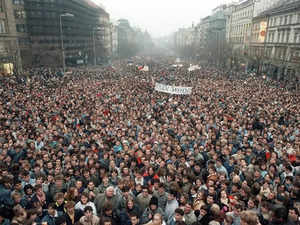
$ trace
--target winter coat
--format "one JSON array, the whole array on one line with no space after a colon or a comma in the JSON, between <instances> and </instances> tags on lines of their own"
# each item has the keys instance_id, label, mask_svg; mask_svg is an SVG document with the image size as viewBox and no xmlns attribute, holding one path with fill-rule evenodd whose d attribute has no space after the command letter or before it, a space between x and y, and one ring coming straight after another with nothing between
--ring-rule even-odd
<instances>
[{"instance_id":1,"label":"winter coat","mask_svg":"<svg viewBox=\"0 0 300 225\"><path fill-rule=\"evenodd\" d=\"M107 198L105 193L102 193L97 195L94 201L94 205L95 204L98 216L102 214L102 210L106 202L110 202L112 204L113 210L116 210L118 206L118 198L117 196L113 196L113 197L109 199Z\"/></svg>"},{"instance_id":2,"label":"winter coat","mask_svg":"<svg viewBox=\"0 0 300 225\"><path fill-rule=\"evenodd\" d=\"M157 213L161 214L163 218L164 216L164 211L159 207L154 211L152 211L148 206L143 213L140 221L141 221L142 224L144 224L148 223L151 219L149 219L149 215L152 214L152 216Z\"/></svg>"}]
</instances>

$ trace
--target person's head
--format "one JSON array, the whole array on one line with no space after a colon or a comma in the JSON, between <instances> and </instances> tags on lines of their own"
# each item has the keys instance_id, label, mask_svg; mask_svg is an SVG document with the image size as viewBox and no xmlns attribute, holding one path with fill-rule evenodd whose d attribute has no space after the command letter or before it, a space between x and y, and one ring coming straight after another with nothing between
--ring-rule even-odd
<instances>
[{"instance_id":1,"label":"person's head","mask_svg":"<svg viewBox=\"0 0 300 225\"><path fill-rule=\"evenodd\" d=\"M130 187L128 186L123 186L122 191L123 196L126 200L129 196L130 190Z\"/></svg>"},{"instance_id":2,"label":"person's head","mask_svg":"<svg viewBox=\"0 0 300 225\"><path fill-rule=\"evenodd\" d=\"M254 198L249 198L248 202L247 203L249 209L253 209L257 207L258 203L258 201Z\"/></svg>"},{"instance_id":3,"label":"person's head","mask_svg":"<svg viewBox=\"0 0 300 225\"><path fill-rule=\"evenodd\" d=\"M68 201L65 205L66 212L69 214L74 214L74 210L75 204L73 201Z\"/></svg>"},{"instance_id":4,"label":"person's head","mask_svg":"<svg viewBox=\"0 0 300 225\"><path fill-rule=\"evenodd\" d=\"M103 223L101 224L106 225L112 225L112 222L110 218L104 218L103 221Z\"/></svg>"},{"instance_id":5,"label":"person's head","mask_svg":"<svg viewBox=\"0 0 300 225\"><path fill-rule=\"evenodd\" d=\"M184 207L184 213L187 214L188 214L193 210L192 205L191 203L187 202Z\"/></svg>"},{"instance_id":6,"label":"person's head","mask_svg":"<svg viewBox=\"0 0 300 225\"><path fill-rule=\"evenodd\" d=\"M34 189L35 187L35 191L38 196L42 196L44 194L42 185L40 184L36 184L38 185L35 185Z\"/></svg>"},{"instance_id":7,"label":"person's head","mask_svg":"<svg viewBox=\"0 0 300 225\"><path fill-rule=\"evenodd\" d=\"M232 225L232 224L234 220L232 213L226 213L225 219L224 222L225 225Z\"/></svg>"},{"instance_id":8,"label":"person's head","mask_svg":"<svg viewBox=\"0 0 300 225\"><path fill-rule=\"evenodd\" d=\"M20 205L16 205L13 209L14 216L17 218L18 218L19 221L23 221L24 223L25 218L26 220L27 214L27 213L25 209Z\"/></svg>"},{"instance_id":9,"label":"person's head","mask_svg":"<svg viewBox=\"0 0 300 225\"><path fill-rule=\"evenodd\" d=\"M114 195L115 191L113 186L111 186L107 188L106 191L106 197L108 198L112 198Z\"/></svg>"},{"instance_id":10,"label":"person's head","mask_svg":"<svg viewBox=\"0 0 300 225\"><path fill-rule=\"evenodd\" d=\"M212 205L214 202L214 197L212 195L208 195L207 198L207 203L208 205Z\"/></svg>"},{"instance_id":11,"label":"person's head","mask_svg":"<svg viewBox=\"0 0 300 225\"><path fill-rule=\"evenodd\" d=\"M294 221L294 222L298 221L299 215L300 217L298 209L294 207L293 207L289 209L288 216L289 220Z\"/></svg>"},{"instance_id":12,"label":"person's head","mask_svg":"<svg viewBox=\"0 0 300 225\"><path fill-rule=\"evenodd\" d=\"M257 225L259 224L259 220L257 216L256 212L248 210L249 211L243 211L240 213L241 225Z\"/></svg>"},{"instance_id":13,"label":"person's head","mask_svg":"<svg viewBox=\"0 0 300 225\"><path fill-rule=\"evenodd\" d=\"M131 224L133 225L135 225L139 224L139 218L137 214L136 213L133 213L131 214L130 215Z\"/></svg>"},{"instance_id":14,"label":"person's head","mask_svg":"<svg viewBox=\"0 0 300 225\"><path fill-rule=\"evenodd\" d=\"M129 197L126 202L127 207L129 210L133 209L134 205L134 200L130 197Z\"/></svg>"},{"instance_id":15,"label":"person's head","mask_svg":"<svg viewBox=\"0 0 300 225\"><path fill-rule=\"evenodd\" d=\"M103 210L105 216L111 216L113 211L113 208L111 203L110 202L106 202L104 205Z\"/></svg>"},{"instance_id":16,"label":"person's head","mask_svg":"<svg viewBox=\"0 0 300 225\"><path fill-rule=\"evenodd\" d=\"M91 206L86 206L84 209L84 213L85 217L90 218L91 218L93 214L93 210Z\"/></svg>"},{"instance_id":17,"label":"person's head","mask_svg":"<svg viewBox=\"0 0 300 225\"><path fill-rule=\"evenodd\" d=\"M216 204L212 204L212 206L210 208L210 213L214 218L218 218L220 215L220 206Z\"/></svg>"},{"instance_id":18,"label":"person's head","mask_svg":"<svg viewBox=\"0 0 300 225\"><path fill-rule=\"evenodd\" d=\"M64 202L64 194L61 192L57 192L59 193L56 193L54 198L56 202L58 205L62 205Z\"/></svg>"},{"instance_id":19,"label":"person's head","mask_svg":"<svg viewBox=\"0 0 300 225\"><path fill-rule=\"evenodd\" d=\"M55 178L55 184L57 188L62 188L64 180L64 177L61 175L57 175Z\"/></svg>"},{"instance_id":20,"label":"person's head","mask_svg":"<svg viewBox=\"0 0 300 225\"><path fill-rule=\"evenodd\" d=\"M38 213L36 208L32 208L26 211L27 213L27 218L30 220L34 221L37 217Z\"/></svg>"},{"instance_id":21,"label":"person's head","mask_svg":"<svg viewBox=\"0 0 300 225\"><path fill-rule=\"evenodd\" d=\"M283 222L283 223L287 221L288 215L289 213L286 207L282 205L281 205L277 207L274 207L273 210L273 220L277 222L279 221Z\"/></svg>"},{"instance_id":22,"label":"person's head","mask_svg":"<svg viewBox=\"0 0 300 225\"><path fill-rule=\"evenodd\" d=\"M144 197L148 197L149 193L149 190L147 186L143 186L142 189L142 194Z\"/></svg>"},{"instance_id":23,"label":"person's head","mask_svg":"<svg viewBox=\"0 0 300 225\"><path fill-rule=\"evenodd\" d=\"M221 224L217 221L213 220L214 221L210 221L208 225L219 225Z\"/></svg>"},{"instance_id":24,"label":"person's head","mask_svg":"<svg viewBox=\"0 0 300 225\"><path fill-rule=\"evenodd\" d=\"M163 223L163 219L161 214L160 213L156 213L155 215L154 213L153 220L154 221L152 221L154 225L162 225Z\"/></svg>"},{"instance_id":25,"label":"person's head","mask_svg":"<svg viewBox=\"0 0 300 225\"><path fill-rule=\"evenodd\" d=\"M19 192L15 192L12 194L12 198L14 202L14 204L19 204L21 202L22 198L21 194Z\"/></svg>"},{"instance_id":26,"label":"person's head","mask_svg":"<svg viewBox=\"0 0 300 225\"><path fill-rule=\"evenodd\" d=\"M175 190L170 190L167 197L168 197L168 201L171 201L175 199L177 194Z\"/></svg>"},{"instance_id":27,"label":"person's head","mask_svg":"<svg viewBox=\"0 0 300 225\"><path fill-rule=\"evenodd\" d=\"M55 204L56 203L52 202L50 204L49 202L48 209L48 213L49 215L54 216L55 214Z\"/></svg>"},{"instance_id":28,"label":"person's head","mask_svg":"<svg viewBox=\"0 0 300 225\"><path fill-rule=\"evenodd\" d=\"M208 213L208 209L209 210L207 205L202 205L204 206L201 206L200 210L200 214L202 217L206 215Z\"/></svg>"},{"instance_id":29,"label":"person's head","mask_svg":"<svg viewBox=\"0 0 300 225\"><path fill-rule=\"evenodd\" d=\"M31 184L27 184L26 186L25 184L24 191L26 195L32 195L33 193L33 186Z\"/></svg>"},{"instance_id":30,"label":"person's head","mask_svg":"<svg viewBox=\"0 0 300 225\"><path fill-rule=\"evenodd\" d=\"M88 199L89 199L88 193L84 192L83 192L80 199L81 203L84 204L84 205L88 203Z\"/></svg>"},{"instance_id":31,"label":"person's head","mask_svg":"<svg viewBox=\"0 0 300 225\"><path fill-rule=\"evenodd\" d=\"M95 186L94 182L93 181L89 181L88 184L87 188L90 190L94 190Z\"/></svg>"},{"instance_id":32,"label":"person's head","mask_svg":"<svg viewBox=\"0 0 300 225\"><path fill-rule=\"evenodd\" d=\"M157 197L153 196L150 200L149 205L150 210L155 211L158 207L158 201Z\"/></svg>"},{"instance_id":33,"label":"person's head","mask_svg":"<svg viewBox=\"0 0 300 225\"><path fill-rule=\"evenodd\" d=\"M75 184L75 185L78 191L79 190L82 188L83 184L82 180L77 180Z\"/></svg>"},{"instance_id":34,"label":"person's head","mask_svg":"<svg viewBox=\"0 0 300 225\"><path fill-rule=\"evenodd\" d=\"M59 216L55 221L55 225L67 225L65 216Z\"/></svg>"},{"instance_id":35,"label":"person's head","mask_svg":"<svg viewBox=\"0 0 300 225\"><path fill-rule=\"evenodd\" d=\"M179 221L183 221L184 212L181 208L177 208L176 210L175 208L175 212L174 217L176 222Z\"/></svg>"},{"instance_id":36,"label":"person's head","mask_svg":"<svg viewBox=\"0 0 300 225\"><path fill-rule=\"evenodd\" d=\"M163 183L159 183L158 186L158 191L161 195L162 194L165 192L165 187Z\"/></svg>"}]
</instances>

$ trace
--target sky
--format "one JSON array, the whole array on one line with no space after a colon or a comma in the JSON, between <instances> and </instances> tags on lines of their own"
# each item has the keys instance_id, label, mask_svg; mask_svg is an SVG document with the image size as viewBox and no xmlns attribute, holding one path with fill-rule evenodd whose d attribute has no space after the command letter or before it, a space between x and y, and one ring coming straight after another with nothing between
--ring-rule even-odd
<instances>
[{"instance_id":1,"label":"sky","mask_svg":"<svg viewBox=\"0 0 300 225\"><path fill-rule=\"evenodd\" d=\"M176 31L179 28L192 26L193 22L195 25L199 23L200 19L207 16L211 13L211 10L223 3L230 1L228 0L93 0L94 2L102 4L109 13L111 18L116 20L121 18L128 19L131 25L148 31L155 38L164 36Z\"/></svg>"}]
</instances>

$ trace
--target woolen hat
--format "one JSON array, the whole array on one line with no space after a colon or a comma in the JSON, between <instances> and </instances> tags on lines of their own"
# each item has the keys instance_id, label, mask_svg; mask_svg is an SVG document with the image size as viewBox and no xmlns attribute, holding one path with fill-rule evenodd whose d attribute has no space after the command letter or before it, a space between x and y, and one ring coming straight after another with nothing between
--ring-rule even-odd
<instances>
[{"instance_id":1,"label":"woolen hat","mask_svg":"<svg viewBox=\"0 0 300 225\"><path fill-rule=\"evenodd\" d=\"M151 205L155 205L158 206L158 198L154 196L150 199L149 206Z\"/></svg>"}]
</instances>

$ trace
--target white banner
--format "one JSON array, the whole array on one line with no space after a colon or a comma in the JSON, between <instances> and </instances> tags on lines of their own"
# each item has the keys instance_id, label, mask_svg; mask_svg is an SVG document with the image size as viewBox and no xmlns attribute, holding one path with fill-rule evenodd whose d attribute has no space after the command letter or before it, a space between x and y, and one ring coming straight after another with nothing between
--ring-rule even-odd
<instances>
[{"instance_id":1,"label":"white banner","mask_svg":"<svg viewBox=\"0 0 300 225\"><path fill-rule=\"evenodd\" d=\"M190 95L192 92L192 87L188 87L172 86L166 85L158 83L156 83L155 86L155 90L159 92L169 93L169 94L186 95Z\"/></svg>"},{"instance_id":2,"label":"white banner","mask_svg":"<svg viewBox=\"0 0 300 225\"><path fill-rule=\"evenodd\" d=\"M201 68L201 67L197 65L190 65L190 67L188 69L189 72L196 70L202 69Z\"/></svg>"}]
</instances>

